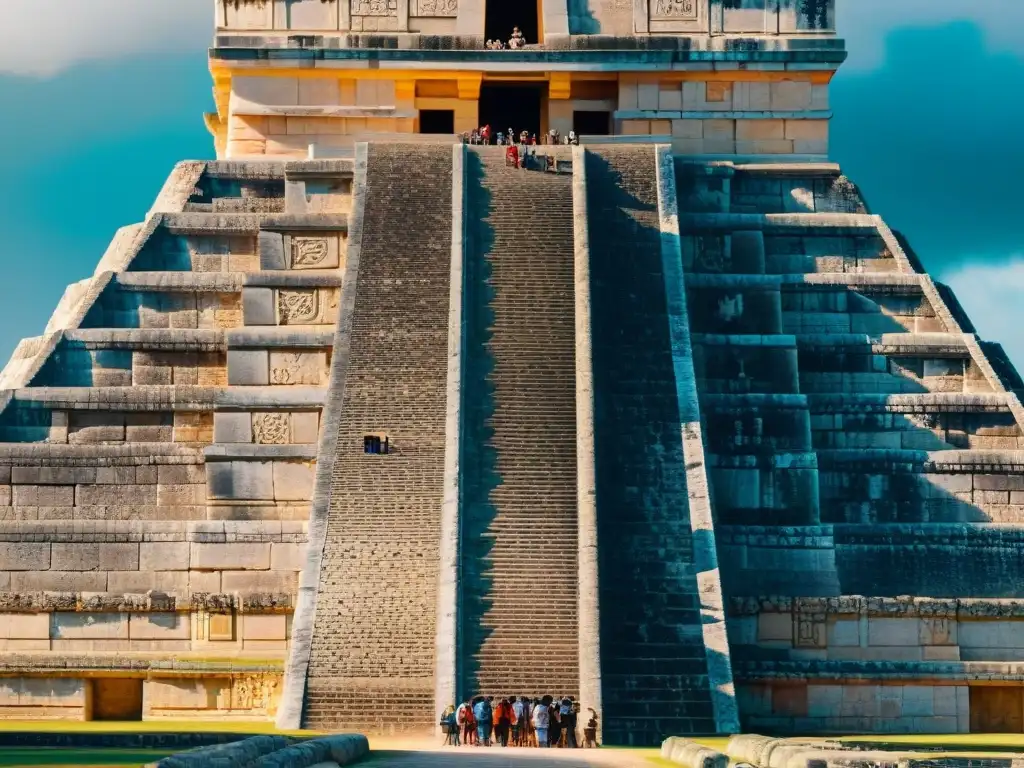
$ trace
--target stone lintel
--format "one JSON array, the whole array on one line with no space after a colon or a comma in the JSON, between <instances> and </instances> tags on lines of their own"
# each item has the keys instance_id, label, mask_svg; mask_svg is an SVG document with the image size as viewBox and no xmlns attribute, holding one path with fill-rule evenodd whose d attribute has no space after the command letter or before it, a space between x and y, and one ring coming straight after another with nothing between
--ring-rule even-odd
<instances>
[{"instance_id":1,"label":"stone lintel","mask_svg":"<svg viewBox=\"0 0 1024 768\"><path fill-rule=\"evenodd\" d=\"M351 178L353 173L352 161L348 159L320 159L316 160L274 159L261 160L224 160L212 161L206 164L205 176L209 178L244 181L273 181L289 179L314 178Z\"/></svg>"},{"instance_id":2,"label":"stone lintel","mask_svg":"<svg viewBox=\"0 0 1024 768\"><path fill-rule=\"evenodd\" d=\"M735 675L740 682L750 682L777 680L788 680L806 682L828 681L833 684L840 681L851 683L884 681L901 681L912 684L923 684L927 679L941 684L999 682L1024 682L1024 662L1014 662L854 661L849 660L835 661L815 660L811 661L734 661Z\"/></svg>"},{"instance_id":3,"label":"stone lintel","mask_svg":"<svg viewBox=\"0 0 1024 768\"><path fill-rule=\"evenodd\" d=\"M264 673L282 673L283 661L271 659L249 661L244 658L214 660L201 658L191 659L181 653L175 658L155 658L147 654L126 652L120 652L115 655L81 655L38 653L15 653L4 653L0 660L0 677L21 676L31 672L39 675L89 677L91 672L103 676L110 676L119 673L149 673L150 677L165 676L176 677L242 675Z\"/></svg>"},{"instance_id":4,"label":"stone lintel","mask_svg":"<svg viewBox=\"0 0 1024 768\"><path fill-rule=\"evenodd\" d=\"M308 461L315 460L317 456L316 446L304 444L276 445L270 445L235 443L207 445L203 450L207 462L228 461L239 459L270 460L299 460Z\"/></svg>"},{"instance_id":5,"label":"stone lintel","mask_svg":"<svg viewBox=\"0 0 1024 768\"><path fill-rule=\"evenodd\" d=\"M262 230L287 230L346 232L348 228L348 216L344 214L261 214L239 213L167 213L161 215L163 229L173 234L188 235L235 234L255 234Z\"/></svg>"},{"instance_id":6,"label":"stone lintel","mask_svg":"<svg viewBox=\"0 0 1024 768\"><path fill-rule=\"evenodd\" d=\"M226 594L204 593L180 594L168 593L54 592L0 592L0 613L94 612L105 613L189 612L267 614L291 613L294 603L293 596L289 594L251 593L234 593Z\"/></svg>"},{"instance_id":7,"label":"stone lintel","mask_svg":"<svg viewBox=\"0 0 1024 768\"><path fill-rule=\"evenodd\" d=\"M289 387L273 386L219 387L164 385L147 385L128 387L38 387L15 390L15 401L60 410L167 411L210 411L222 408L300 408L317 407L322 406L325 388L301 386Z\"/></svg>"},{"instance_id":8,"label":"stone lintel","mask_svg":"<svg viewBox=\"0 0 1024 768\"><path fill-rule=\"evenodd\" d=\"M906 596L894 597L868 597L857 595L846 595L838 597L825 597L821 598L769 596L761 597L734 597L729 600L728 612L730 616L748 616L763 613L811 613L829 616L871 616L981 619L986 618L1024 618L1024 599L980 598L939 598Z\"/></svg>"}]
</instances>

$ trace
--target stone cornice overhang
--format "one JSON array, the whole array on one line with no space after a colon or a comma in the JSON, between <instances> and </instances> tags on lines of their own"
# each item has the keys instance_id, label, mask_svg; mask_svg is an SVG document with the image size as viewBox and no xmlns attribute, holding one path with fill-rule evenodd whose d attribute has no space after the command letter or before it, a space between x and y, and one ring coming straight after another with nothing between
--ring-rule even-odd
<instances>
[{"instance_id":1,"label":"stone cornice overhang","mask_svg":"<svg viewBox=\"0 0 1024 768\"><path fill-rule=\"evenodd\" d=\"M772 680L787 680L795 682L822 681L826 680L871 682L930 679L945 683L986 681L1024 681L1024 662L965 662L907 661L811 660L789 661L743 659L734 653L732 661L736 680L742 682L754 682Z\"/></svg>"},{"instance_id":2,"label":"stone cornice overhang","mask_svg":"<svg viewBox=\"0 0 1024 768\"><path fill-rule=\"evenodd\" d=\"M178 658L165 658L132 654L126 652L117 654L90 654L10 653L0 654L0 678L16 676L78 677L103 676L137 676L142 672L151 677L171 676L176 677L189 677L228 676L283 673L284 659L249 659L241 657L235 659L221 660L200 658L190 659L185 656Z\"/></svg>"},{"instance_id":3,"label":"stone cornice overhang","mask_svg":"<svg viewBox=\"0 0 1024 768\"><path fill-rule=\"evenodd\" d=\"M449 38L421 38L348 35L330 36L257 37L227 36L218 38L209 53L212 62L224 64L267 61L301 63L306 67L311 62L383 63L406 66L427 64L466 69L507 69L510 64L555 70L586 66L607 70L685 67L689 65L745 64L755 68L759 65L795 64L836 69L847 57L843 40L835 38L700 38L681 37L610 38L606 47L599 41L573 37L571 46L563 48L544 47L512 51L490 51L483 48L424 43L453 40ZM695 45L694 42L712 42L710 46Z\"/></svg>"}]
</instances>

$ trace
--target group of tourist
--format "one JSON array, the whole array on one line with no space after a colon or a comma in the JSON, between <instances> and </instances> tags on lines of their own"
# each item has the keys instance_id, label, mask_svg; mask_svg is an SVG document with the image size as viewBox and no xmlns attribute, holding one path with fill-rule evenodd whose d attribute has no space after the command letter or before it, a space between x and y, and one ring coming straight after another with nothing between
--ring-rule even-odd
<instances>
[{"instance_id":1,"label":"group of tourist","mask_svg":"<svg viewBox=\"0 0 1024 768\"><path fill-rule=\"evenodd\" d=\"M507 43L499 39L488 39L485 44L486 48L492 50L515 50L522 49L526 44L525 37L520 29L516 25Z\"/></svg>"},{"instance_id":2,"label":"group of tourist","mask_svg":"<svg viewBox=\"0 0 1024 768\"><path fill-rule=\"evenodd\" d=\"M451 705L442 713L440 723L445 732L445 743L453 745L536 747L546 748L553 747L576 748L580 746L577 729L580 706L572 697L567 696L559 700L549 695L542 698L530 698L525 696L500 698L478 696L457 706ZM589 708L590 717L584 726L582 747L596 747L597 713Z\"/></svg>"},{"instance_id":3,"label":"group of tourist","mask_svg":"<svg viewBox=\"0 0 1024 768\"><path fill-rule=\"evenodd\" d=\"M528 131L520 131L518 136L510 126L505 132L499 131L493 135L490 125L484 125L478 129L462 134L463 143L473 145L492 145L492 138L495 145L512 147L517 145L523 147L541 145L579 145L579 138L575 131L570 131L564 137L557 129L552 129L546 134L542 134L539 141L536 133L532 134Z\"/></svg>"}]
</instances>

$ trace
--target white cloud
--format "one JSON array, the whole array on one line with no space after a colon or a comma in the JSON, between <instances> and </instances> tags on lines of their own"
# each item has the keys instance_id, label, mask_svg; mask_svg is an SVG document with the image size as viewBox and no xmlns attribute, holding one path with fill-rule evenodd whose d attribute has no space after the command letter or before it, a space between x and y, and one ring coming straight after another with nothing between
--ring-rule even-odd
<instances>
[{"instance_id":1,"label":"white cloud","mask_svg":"<svg viewBox=\"0 0 1024 768\"><path fill-rule=\"evenodd\" d=\"M161 52L195 50L207 46L211 40L214 16L214 0L0 0L2 19L0 26L0 73L48 77L82 61L116 58L145 51Z\"/></svg>"},{"instance_id":2,"label":"white cloud","mask_svg":"<svg viewBox=\"0 0 1024 768\"><path fill-rule=\"evenodd\" d=\"M983 340L1000 342L1020 372L1024 370L1024 305L1020 302L1024 293L1024 253L1001 263L969 263L941 276L942 281L952 288Z\"/></svg>"},{"instance_id":3,"label":"white cloud","mask_svg":"<svg viewBox=\"0 0 1024 768\"><path fill-rule=\"evenodd\" d=\"M928 27L958 21L966 21L978 25L985 34L989 44L994 50L1009 51L1024 55L1024 38L1019 34L1024 25L1024 2L1020 0L862 0L836 0L838 33L846 39L850 55L845 67L849 69L872 69L882 64L884 52L885 38L890 32L901 27Z\"/></svg>"}]
</instances>

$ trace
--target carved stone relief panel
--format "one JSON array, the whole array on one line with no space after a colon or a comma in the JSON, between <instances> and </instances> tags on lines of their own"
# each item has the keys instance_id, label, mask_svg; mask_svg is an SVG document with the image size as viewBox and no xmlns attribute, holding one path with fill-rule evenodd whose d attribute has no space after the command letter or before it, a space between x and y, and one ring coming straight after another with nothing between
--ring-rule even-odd
<instances>
[{"instance_id":1,"label":"carved stone relief panel","mask_svg":"<svg viewBox=\"0 0 1024 768\"><path fill-rule=\"evenodd\" d=\"M688 20L696 20L698 17L698 11L697 0L653 0L653 6L651 10L651 19L658 18Z\"/></svg>"},{"instance_id":2,"label":"carved stone relief panel","mask_svg":"<svg viewBox=\"0 0 1024 768\"><path fill-rule=\"evenodd\" d=\"M708 32L708 8L710 0L644 0L640 3L634 3L634 30L639 33L662 34Z\"/></svg>"},{"instance_id":3,"label":"carved stone relief panel","mask_svg":"<svg viewBox=\"0 0 1024 768\"><path fill-rule=\"evenodd\" d=\"M351 0L351 12L353 16L371 16L386 17L397 16L398 5L396 0Z\"/></svg>"},{"instance_id":4,"label":"carved stone relief panel","mask_svg":"<svg viewBox=\"0 0 1024 768\"><path fill-rule=\"evenodd\" d=\"M412 15L424 17L456 17L458 14L458 0L416 0L415 13Z\"/></svg>"},{"instance_id":5,"label":"carved stone relief panel","mask_svg":"<svg viewBox=\"0 0 1024 768\"><path fill-rule=\"evenodd\" d=\"M307 352L275 351L270 353L270 384L275 385L310 385L314 386L325 385L328 377L326 352L319 351Z\"/></svg>"},{"instance_id":6,"label":"carved stone relief panel","mask_svg":"<svg viewBox=\"0 0 1024 768\"><path fill-rule=\"evenodd\" d=\"M331 269L339 267L338 239L334 236L328 237L290 237L291 251L291 267L296 270L317 269Z\"/></svg>"},{"instance_id":7,"label":"carved stone relief panel","mask_svg":"<svg viewBox=\"0 0 1024 768\"><path fill-rule=\"evenodd\" d=\"M825 648L827 644L827 635L826 614L804 611L794 611L793 616L794 623L793 644L795 648Z\"/></svg>"},{"instance_id":8,"label":"carved stone relief panel","mask_svg":"<svg viewBox=\"0 0 1024 768\"><path fill-rule=\"evenodd\" d=\"M319 295L316 290L280 290L278 294L278 313L280 325L292 325L313 324L317 322L320 315L320 306Z\"/></svg>"},{"instance_id":9,"label":"carved stone relief panel","mask_svg":"<svg viewBox=\"0 0 1024 768\"><path fill-rule=\"evenodd\" d=\"M252 418L254 443L268 445L281 445L289 443L290 434L289 413L254 413Z\"/></svg>"}]
</instances>

